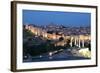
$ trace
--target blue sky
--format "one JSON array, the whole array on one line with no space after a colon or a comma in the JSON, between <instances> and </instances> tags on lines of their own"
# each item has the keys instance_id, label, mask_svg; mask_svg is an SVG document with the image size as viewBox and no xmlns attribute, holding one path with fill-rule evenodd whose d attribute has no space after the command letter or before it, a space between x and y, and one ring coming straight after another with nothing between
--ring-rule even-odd
<instances>
[{"instance_id":1,"label":"blue sky","mask_svg":"<svg viewBox=\"0 0 100 73\"><path fill-rule=\"evenodd\" d=\"M29 10L23 10L23 24L30 24L43 25L47 25L51 23L52 23L60 25L69 26L87 26L91 25L91 14L89 13L84 13L80 12L82 13L76 12L62 12L58 11L60 12L56 11L43 11Z\"/></svg>"}]
</instances>

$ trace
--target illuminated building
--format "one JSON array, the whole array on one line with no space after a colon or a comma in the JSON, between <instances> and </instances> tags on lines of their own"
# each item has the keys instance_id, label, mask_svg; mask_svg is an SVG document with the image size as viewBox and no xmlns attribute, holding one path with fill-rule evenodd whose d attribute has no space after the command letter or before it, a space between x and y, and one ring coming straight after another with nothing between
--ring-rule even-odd
<instances>
[{"instance_id":1,"label":"illuminated building","mask_svg":"<svg viewBox=\"0 0 100 73\"><path fill-rule=\"evenodd\" d=\"M39 27L38 27L31 25L26 25L25 28L32 32L34 35L43 37L44 38L51 40L59 40L59 38L63 37L64 41L56 43L56 45L62 45L62 46L66 44L66 42L65 41L69 39L70 41L70 46L73 46L73 41L74 42L74 46L75 45L79 47L84 47L85 40L86 41L90 41L91 40L91 36L89 35L80 34L82 35L78 34L80 35L76 34L78 35L71 35L73 34L68 35L64 35L64 33L62 32L55 33L57 32L48 33L46 30ZM79 44L83 43L82 44L82 45Z\"/></svg>"}]
</instances>

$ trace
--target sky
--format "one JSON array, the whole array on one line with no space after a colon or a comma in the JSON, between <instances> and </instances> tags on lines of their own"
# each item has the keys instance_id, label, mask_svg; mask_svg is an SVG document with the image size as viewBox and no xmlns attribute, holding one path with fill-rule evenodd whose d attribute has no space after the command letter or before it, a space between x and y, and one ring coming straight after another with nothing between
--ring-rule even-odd
<instances>
[{"instance_id":1,"label":"sky","mask_svg":"<svg viewBox=\"0 0 100 73\"><path fill-rule=\"evenodd\" d=\"M91 14L89 13L84 13L80 12L82 13L78 12L68 12L54 11L46 11L32 10L23 10L23 24L30 24L43 25L47 25L51 23L59 25L70 26L87 26L91 25Z\"/></svg>"}]
</instances>

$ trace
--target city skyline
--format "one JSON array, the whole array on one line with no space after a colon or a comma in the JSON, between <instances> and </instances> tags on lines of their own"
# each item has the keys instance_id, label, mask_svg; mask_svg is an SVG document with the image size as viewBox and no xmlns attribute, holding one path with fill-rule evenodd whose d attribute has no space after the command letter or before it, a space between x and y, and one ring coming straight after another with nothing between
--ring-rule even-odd
<instances>
[{"instance_id":1,"label":"city skyline","mask_svg":"<svg viewBox=\"0 0 100 73\"><path fill-rule=\"evenodd\" d=\"M47 25L51 23L59 25L69 26L73 26L71 27L76 26L82 26L82 27L86 26L90 26L91 24L91 14L90 13L86 13L72 12L65 12L51 11L46 11L32 10L23 10L23 24L30 24L41 25L39 26L43 25Z\"/></svg>"}]
</instances>

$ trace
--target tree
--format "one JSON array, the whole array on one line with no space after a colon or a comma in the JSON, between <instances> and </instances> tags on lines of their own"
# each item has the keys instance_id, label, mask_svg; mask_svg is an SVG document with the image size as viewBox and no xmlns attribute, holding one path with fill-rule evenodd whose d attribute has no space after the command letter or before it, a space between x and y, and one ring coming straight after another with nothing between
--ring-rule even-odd
<instances>
[{"instance_id":1,"label":"tree","mask_svg":"<svg viewBox=\"0 0 100 73\"><path fill-rule=\"evenodd\" d=\"M63 41L64 39L65 38L61 37L60 36L59 41Z\"/></svg>"}]
</instances>

